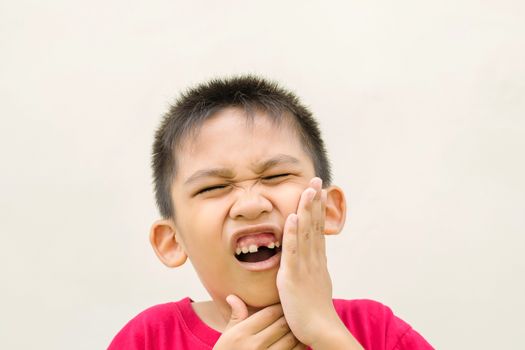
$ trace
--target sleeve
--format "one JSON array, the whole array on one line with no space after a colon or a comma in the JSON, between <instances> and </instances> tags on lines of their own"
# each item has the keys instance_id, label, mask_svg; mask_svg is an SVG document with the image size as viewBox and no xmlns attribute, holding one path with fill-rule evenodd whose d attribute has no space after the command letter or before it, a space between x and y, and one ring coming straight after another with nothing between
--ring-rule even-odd
<instances>
[{"instance_id":1,"label":"sleeve","mask_svg":"<svg viewBox=\"0 0 525 350\"><path fill-rule=\"evenodd\" d=\"M398 350L428 350L435 349L424 339L425 338L410 326L407 322L396 316L388 306L383 306L385 310L385 317L387 328L387 332L388 344L387 349Z\"/></svg>"},{"instance_id":2,"label":"sleeve","mask_svg":"<svg viewBox=\"0 0 525 350\"><path fill-rule=\"evenodd\" d=\"M176 303L166 303L154 306L141 312L126 324L117 334L109 345L108 350L166 350L186 348L191 348L181 343L182 339L181 335L185 331L180 327L176 327L178 321L177 314L175 311Z\"/></svg>"},{"instance_id":3,"label":"sleeve","mask_svg":"<svg viewBox=\"0 0 525 350\"><path fill-rule=\"evenodd\" d=\"M117 334L109 345L108 350L146 350L146 344L145 340L146 336L146 332L144 327L141 321L140 317L136 317L127 323Z\"/></svg>"},{"instance_id":4,"label":"sleeve","mask_svg":"<svg viewBox=\"0 0 525 350\"><path fill-rule=\"evenodd\" d=\"M389 307L377 301L366 299L349 300L335 299L334 305L341 319L347 327L350 332L360 343L366 350L425 350L434 349L427 341L406 322L396 316Z\"/></svg>"},{"instance_id":5,"label":"sleeve","mask_svg":"<svg viewBox=\"0 0 525 350\"><path fill-rule=\"evenodd\" d=\"M404 333L395 346L392 350L435 350L418 332L411 328Z\"/></svg>"}]
</instances>

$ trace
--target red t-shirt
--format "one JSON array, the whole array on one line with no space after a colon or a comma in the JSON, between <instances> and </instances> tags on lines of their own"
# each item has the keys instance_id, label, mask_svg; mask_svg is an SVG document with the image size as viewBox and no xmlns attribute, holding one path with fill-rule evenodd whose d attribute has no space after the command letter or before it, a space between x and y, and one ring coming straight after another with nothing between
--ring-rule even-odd
<instances>
[{"instance_id":1,"label":"red t-shirt","mask_svg":"<svg viewBox=\"0 0 525 350\"><path fill-rule=\"evenodd\" d=\"M157 305L145 310L130 321L115 337L107 350L172 350L177 349L208 350L213 348L221 333L209 327L197 316L192 307L190 298L185 298L180 301ZM394 315L390 308L378 302L364 299L354 300L333 299L334 305L340 318L352 334L366 350L406 350L413 349L424 350L433 348L425 339L405 322Z\"/></svg>"}]
</instances>

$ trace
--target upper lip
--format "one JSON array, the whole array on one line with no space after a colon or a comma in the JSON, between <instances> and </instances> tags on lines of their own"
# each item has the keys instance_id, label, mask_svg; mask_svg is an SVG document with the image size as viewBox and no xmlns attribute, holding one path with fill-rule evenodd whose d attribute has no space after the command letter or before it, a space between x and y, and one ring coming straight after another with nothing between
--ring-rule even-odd
<instances>
[{"instance_id":1,"label":"upper lip","mask_svg":"<svg viewBox=\"0 0 525 350\"><path fill-rule=\"evenodd\" d=\"M234 231L231 237L231 244L232 250L234 253L237 247L237 242L239 238L250 235L260 233L270 232L274 234L276 241L281 242L282 232L277 225L270 224L257 224L259 225L246 226L241 228Z\"/></svg>"}]
</instances>

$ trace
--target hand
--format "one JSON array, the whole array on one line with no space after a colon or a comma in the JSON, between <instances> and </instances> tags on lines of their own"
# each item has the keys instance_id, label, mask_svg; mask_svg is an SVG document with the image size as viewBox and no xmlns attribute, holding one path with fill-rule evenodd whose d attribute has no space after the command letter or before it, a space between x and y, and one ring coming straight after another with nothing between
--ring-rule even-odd
<instances>
[{"instance_id":1,"label":"hand","mask_svg":"<svg viewBox=\"0 0 525 350\"><path fill-rule=\"evenodd\" d=\"M324 233L325 214L327 191L322 189L322 180L314 177L310 182L309 186L302 194L299 201L297 213L289 215L284 228L280 268L277 275L277 286L284 314L290 328L299 341L309 346L317 348L341 349L357 349L361 348L342 322L336 312L332 300L332 285L327 266L327 262Z\"/></svg>"},{"instance_id":2,"label":"hand","mask_svg":"<svg viewBox=\"0 0 525 350\"><path fill-rule=\"evenodd\" d=\"M251 350L249 349L294 350L305 349L305 345L301 345L290 330L283 315L283 311L280 304L271 305L253 314L249 318L247 308L245 304L241 299L234 295L230 295L225 299L232 309L230 319L223 333L215 345L213 349L218 350Z\"/></svg>"}]
</instances>

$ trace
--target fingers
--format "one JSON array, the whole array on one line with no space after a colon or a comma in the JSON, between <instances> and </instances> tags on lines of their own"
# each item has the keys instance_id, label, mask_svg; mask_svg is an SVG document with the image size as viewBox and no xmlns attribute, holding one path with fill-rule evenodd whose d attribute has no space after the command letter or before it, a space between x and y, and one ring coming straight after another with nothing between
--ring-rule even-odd
<instances>
[{"instance_id":1,"label":"fingers","mask_svg":"<svg viewBox=\"0 0 525 350\"><path fill-rule=\"evenodd\" d=\"M249 316L246 304L241 299L234 295L227 295L226 301L232 309L229 321L221 336L215 345L213 349L233 349L258 348L266 348L276 342L286 344L285 340L280 340L291 332L284 316L281 304L277 304L269 306ZM290 349L296 344L294 343L285 349Z\"/></svg>"},{"instance_id":2,"label":"fingers","mask_svg":"<svg viewBox=\"0 0 525 350\"><path fill-rule=\"evenodd\" d=\"M286 221L284 228L281 264L292 269L297 267L299 257L307 259L311 256L326 258L325 250L324 229L327 193L322 188L322 180L316 177L311 180L308 188L302 192L298 205L297 214L290 214Z\"/></svg>"},{"instance_id":3,"label":"fingers","mask_svg":"<svg viewBox=\"0 0 525 350\"><path fill-rule=\"evenodd\" d=\"M315 178L311 180L310 185L316 192L311 204L310 211L310 222L308 226L307 231L309 229L311 233L311 238L308 243L312 254L319 255L319 249L318 248L320 243L324 243L324 232L325 212L323 208L326 204L322 202L326 200L326 192L322 188L322 180L319 178Z\"/></svg>"},{"instance_id":4,"label":"fingers","mask_svg":"<svg viewBox=\"0 0 525 350\"><path fill-rule=\"evenodd\" d=\"M242 321L246 319L249 315L248 310L245 304L241 299L236 296L232 294L226 297L226 301L230 306L232 310L231 314L230 319L225 329L225 331L231 328Z\"/></svg>"},{"instance_id":5,"label":"fingers","mask_svg":"<svg viewBox=\"0 0 525 350\"><path fill-rule=\"evenodd\" d=\"M315 207L312 211L312 219L314 230L314 235L315 239L311 240L312 249L315 253L318 256L326 258L325 239L324 231L325 227L325 219L327 194L326 190L320 189L318 193L319 195L319 199L314 201L314 207Z\"/></svg>"},{"instance_id":6,"label":"fingers","mask_svg":"<svg viewBox=\"0 0 525 350\"><path fill-rule=\"evenodd\" d=\"M316 206L316 197L318 196L317 189L312 185L313 179L310 183L310 187L306 189L301 197L297 214L299 219L297 232L298 238L298 249L301 256L307 257L310 255L312 242L315 238L315 230L313 224L314 215L312 215ZM318 185L315 181L313 185Z\"/></svg>"},{"instance_id":7,"label":"fingers","mask_svg":"<svg viewBox=\"0 0 525 350\"><path fill-rule=\"evenodd\" d=\"M267 307L253 314L249 317L240 325L247 334L257 334L271 325L279 319L284 315L283 310L280 304L276 304Z\"/></svg>"},{"instance_id":8,"label":"fingers","mask_svg":"<svg viewBox=\"0 0 525 350\"><path fill-rule=\"evenodd\" d=\"M287 265L287 267L292 268L296 266L297 256L298 254L305 258L309 254L310 248L308 245L313 232L310 227L311 219L311 210L312 202L316 194L315 189L308 187L301 195L299 202L297 214L290 214L287 219L284 227L282 248L283 252L281 259L281 263Z\"/></svg>"},{"instance_id":9,"label":"fingers","mask_svg":"<svg viewBox=\"0 0 525 350\"><path fill-rule=\"evenodd\" d=\"M324 226L325 218L326 192L322 188L322 180L316 177L311 180L308 188L304 191L299 203L298 212L298 233L297 231L299 252L306 257L313 255L319 255L320 250L324 249Z\"/></svg>"},{"instance_id":10,"label":"fingers","mask_svg":"<svg viewBox=\"0 0 525 350\"><path fill-rule=\"evenodd\" d=\"M286 268L293 269L296 265L298 245L297 228L297 223L298 219L297 214L290 214L287 219L284 227L282 247L281 266L285 266Z\"/></svg>"},{"instance_id":11,"label":"fingers","mask_svg":"<svg viewBox=\"0 0 525 350\"><path fill-rule=\"evenodd\" d=\"M297 348L297 345L300 344L298 340L295 337L292 332L288 332L274 343L267 348L270 350L280 350L301 349L306 349L304 348Z\"/></svg>"},{"instance_id":12,"label":"fingers","mask_svg":"<svg viewBox=\"0 0 525 350\"><path fill-rule=\"evenodd\" d=\"M307 349L307 346L299 342L300 343L298 343L291 349L294 350L303 350Z\"/></svg>"},{"instance_id":13,"label":"fingers","mask_svg":"<svg viewBox=\"0 0 525 350\"><path fill-rule=\"evenodd\" d=\"M255 342L262 344L262 348L266 348L271 345L276 343L288 333L290 333L290 329L288 325L284 316L282 316L277 320L269 326L260 332L255 336L260 340Z\"/></svg>"}]
</instances>

